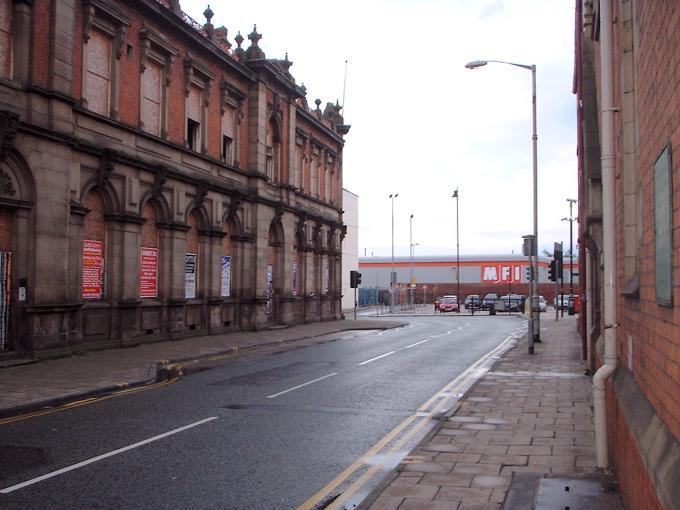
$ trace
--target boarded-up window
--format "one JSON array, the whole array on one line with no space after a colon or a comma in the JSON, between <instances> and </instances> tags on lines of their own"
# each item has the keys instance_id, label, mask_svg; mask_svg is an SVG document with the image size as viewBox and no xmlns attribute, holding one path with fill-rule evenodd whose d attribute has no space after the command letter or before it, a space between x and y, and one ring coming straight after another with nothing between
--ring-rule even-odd
<instances>
[{"instance_id":1,"label":"boarded-up window","mask_svg":"<svg viewBox=\"0 0 680 510\"><path fill-rule=\"evenodd\" d=\"M105 278L106 224L104 216L105 208L104 202L100 193L96 191L90 191L83 201L83 206L90 210L85 218L83 229L83 254L82 287L83 299L103 299L105 290Z\"/></svg>"},{"instance_id":2,"label":"boarded-up window","mask_svg":"<svg viewBox=\"0 0 680 510\"><path fill-rule=\"evenodd\" d=\"M654 165L654 190L655 248L656 299L659 304L672 306L673 277L672 230L672 199L671 160L670 147L666 146Z\"/></svg>"},{"instance_id":3,"label":"boarded-up window","mask_svg":"<svg viewBox=\"0 0 680 510\"><path fill-rule=\"evenodd\" d=\"M3 208L0 211L0 251L11 251L12 249L11 235L12 231L12 210Z\"/></svg>"},{"instance_id":4,"label":"boarded-up window","mask_svg":"<svg viewBox=\"0 0 680 510\"><path fill-rule=\"evenodd\" d=\"M89 109L97 113L108 116L110 112L111 70L111 46L112 42L110 38L104 34L96 30L92 30L86 48L87 53L86 88L87 102Z\"/></svg>"},{"instance_id":5,"label":"boarded-up window","mask_svg":"<svg viewBox=\"0 0 680 510\"><path fill-rule=\"evenodd\" d=\"M12 71L12 37L11 26L13 2L7 1L3 1L0 5L0 77L11 77Z\"/></svg>"},{"instance_id":6,"label":"boarded-up window","mask_svg":"<svg viewBox=\"0 0 680 510\"><path fill-rule=\"evenodd\" d=\"M231 107L227 107L221 119L222 141L222 160L228 164L233 164L234 158L235 118L236 120L235 110Z\"/></svg>"},{"instance_id":7,"label":"boarded-up window","mask_svg":"<svg viewBox=\"0 0 680 510\"><path fill-rule=\"evenodd\" d=\"M326 201L330 201L331 199L331 175L330 170L328 166L326 166L324 172L324 200Z\"/></svg>"},{"instance_id":8,"label":"boarded-up window","mask_svg":"<svg viewBox=\"0 0 680 510\"><path fill-rule=\"evenodd\" d=\"M189 94L186 100L187 132L186 131L187 143L190 149L197 151L201 151L201 107L202 91L195 86L191 86L189 90Z\"/></svg>"},{"instance_id":9,"label":"boarded-up window","mask_svg":"<svg viewBox=\"0 0 680 510\"><path fill-rule=\"evenodd\" d=\"M313 160L312 163L310 185L310 194L315 197L319 196L318 182L319 164L317 160Z\"/></svg>"},{"instance_id":10,"label":"boarded-up window","mask_svg":"<svg viewBox=\"0 0 680 510\"><path fill-rule=\"evenodd\" d=\"M162 81L163 67L154 61L149 60L144 71L141 75L141 91L142 95L141 102L141 116L142 128L146 131L156 136L160 135L162 112L161 113L162 101Z\"/></svg>"},{"instance_id":11,"label":"boarded-up window","mask_svg":"<svg viewBox=\"0 0 680 510\"><path fill-rule=\"evenodd\" d=\"M297 144L295 149L296 153L295 159L294 178L293 184L299 191L302 185L301 178L303 163L303 150L301 145Z\"/></svg>"}]
</instances>

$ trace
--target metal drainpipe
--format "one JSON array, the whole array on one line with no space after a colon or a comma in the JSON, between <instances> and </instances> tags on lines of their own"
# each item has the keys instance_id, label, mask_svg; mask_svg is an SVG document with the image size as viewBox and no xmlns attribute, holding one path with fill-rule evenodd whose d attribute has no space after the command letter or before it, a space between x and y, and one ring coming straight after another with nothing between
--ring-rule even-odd
<instances>
[{"instance_id":1,"label":"metal drainpipe","mask_svg":"<svg viewBox=\"0 0 680 510\"><path fill-rule=\"evenodd\" d=\"M606 382L614 373L617 363L616 325L616 297L615 292L616 282L615 251L616 247L615 228L614 129L614 112L618 110L613 106L613 76L612 15L611 0L602 0L600 4L601 74L601 91L602 149L601 153L603 190L603 238L604 272L604 363L593 376L593 394L597 467L608 469L609 463L605 393Z\"/></svg>"},{"instance_id":2,"label":"metal drainpipe","mask_svg":"<svg viewBox=\"0 0 680 510\"><path fill-rule=\"evenodd\" d=\"M593 315L594 307L591 305L592 301L592 278L590 271L592 261L592 257L590 249L586 247L585 252L585 268L582 268L579 274L579 280L584 273L585 277L585 299L581 306L585 315L586 340L587 358L587 366L588 374L593 374L592 332Z\"/></svg>"}]
</instances>

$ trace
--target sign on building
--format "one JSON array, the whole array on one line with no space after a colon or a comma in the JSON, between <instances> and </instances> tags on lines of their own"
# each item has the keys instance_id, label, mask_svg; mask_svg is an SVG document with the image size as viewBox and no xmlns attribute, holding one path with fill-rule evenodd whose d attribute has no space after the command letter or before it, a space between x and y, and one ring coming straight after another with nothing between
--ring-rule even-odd
<instances>
[{"instance_id":1,"label":"sign on building","mask_svg":"<svg viewBox=\"0 0 680 510\"><path fill-rule=\"evenodd\" d=\"M83 240L83 247L82 290L82 299L102 299L103 259L103 242L94 240Z\"/></svg>"},{"instance_id":2,"label":"sign on building","mask_svg":"<svg viewBox=\"0 0 680 510\"><path fill-rule=\"evenodd\" d=\"M230 297L231 272L231 256L222 256L221 265L221 297Z\"/></svg>"},{"instance_id":3,"label":"sign on building","mask_svg":"<svg viewBox=\"0 0 680 510\"><path fill-rule=\"evenodd\" d=\"M140 298L156 298L158 295L158 287L157 283L158 279L158 248L142 247L141 249L140 262Z\"/></svg>"},{"instance_id":4,"label":"sign on building","mask_svg":"<svg viewBox=\"0 0 680 510\"><path fill-rule=\"evenodd\" d=\"M196 253L185 253L185 299L196 299Z\"/></svg>"}]
</instances>

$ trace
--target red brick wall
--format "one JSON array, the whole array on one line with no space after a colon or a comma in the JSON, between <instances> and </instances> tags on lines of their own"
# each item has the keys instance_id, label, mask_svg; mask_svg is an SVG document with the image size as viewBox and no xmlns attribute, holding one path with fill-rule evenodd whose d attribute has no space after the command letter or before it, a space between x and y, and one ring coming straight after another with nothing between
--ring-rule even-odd
<instances>
[{"instance_id":1,"label":"red brick wall","mask_svg":"<svg viewBox=\"0 0 680 510\"><path fill-rule=\"evenodd\" d=\"M12 235L12 211L9 209L0 209L0 251L12 251L11 233Z\"/></svg>"},{"instance_id":2,"label":"red brick wall","mask_svg":"<svg viewBox=\"0 0 680 510\"><path fill-rule=\"evenodd\" d=\"M143 214L143 218L147 220L142 226L141 231L141 246L143 247L158 248L158 242L157 215L155 207L150 202L144 205Z\"/></svg>"},{"instance_id":3,"label":"red brick wall","mask_svg":"<svg viewBox=\"0 0 680 510\"><path fill-rule=\"evenodd\" d=\"M30 75L34 83L46 87L49 85L50 62L50 36L52 31L51 27L52 23L50 0L36 0L33 6L32 25L32 45L30 71Z\"/></svg>"},{"instance_id":4,"label":"red brick wall","mask_svg":"<svg viewBox=\"0 0 680 510\"><path fill-rule=\"evenodd\" d=\"M639 36L636 40L636 93L639 142L637 146L639 186L641 196L643 233L640 248L640 299L618 298L617 319L620 325L617 338L621 362L627 363L629 336L632 342L633 375L661 418L680 441L680 331L680 224L680 89L676 86L680 79L680 54L677 50L680 45L680 3L643 1L635 2ZM673 298L675 306L671 308L658 305L655 299L655 269L653 164L667 143L671 143L673 170L673 221L674 267ZM621 102L621 25L615 24L615 101ZM617 253L623 253L623 179L617 179ZM622 158L622 134L621 115L616 115L616 175L621 178ZM622 260L619 260L618 286L623 289ZM619 2L614 2L616 19Z\"/></svg>"},{"instance_id":5,"label":"red brick wall","mask_svg":"<svg viewBox=\"0 0 680 510\"><path fill-rule=\"evenodd\" d=\"M612 423L615 432L611 435L612 454L614 458L616 477L620 482L619 488L626 503L626 508L638 510L663 510L657 496L653 485L648 475L642 459L639 454L637 445L628 428L625 417L610 388L608 392L608 402L612 403L613 418Z\"/></svg>"},{"instance_id":6,"label":"red brick wall","mask_svg":"<svg viewBox=\"0 0 680 510\"><path fill-rule=\"evenodd\" d=\"M105 244L106 236L106 223L104 217L105 207L103 199L100 193L96 191L90 191L83 201L83 206L91 210L85 218L83 230L83 239L101 241ZM104 254L105 252L105 246L103 245Z\"/></svg>"}]
</instances>

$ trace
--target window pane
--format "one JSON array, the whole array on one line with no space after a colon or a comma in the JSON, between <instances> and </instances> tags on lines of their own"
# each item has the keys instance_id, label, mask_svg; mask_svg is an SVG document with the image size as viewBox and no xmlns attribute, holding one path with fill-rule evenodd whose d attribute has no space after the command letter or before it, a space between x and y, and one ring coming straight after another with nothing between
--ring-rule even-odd
<instances>
[{"instance_id":1,"label":"window pane","mask_svg":"<svg viewBox=\"0 0 680 510\"><path fill-rule=\"evenodd\" d=\"M654 164L654 193L655 209L654 213L655 223L655 262L656 284L656 299L658 303L668 305L672 304L672 251L671 240L672 222L671 167L670 150L667 146Z\"/></svg>"}]
</instances>

